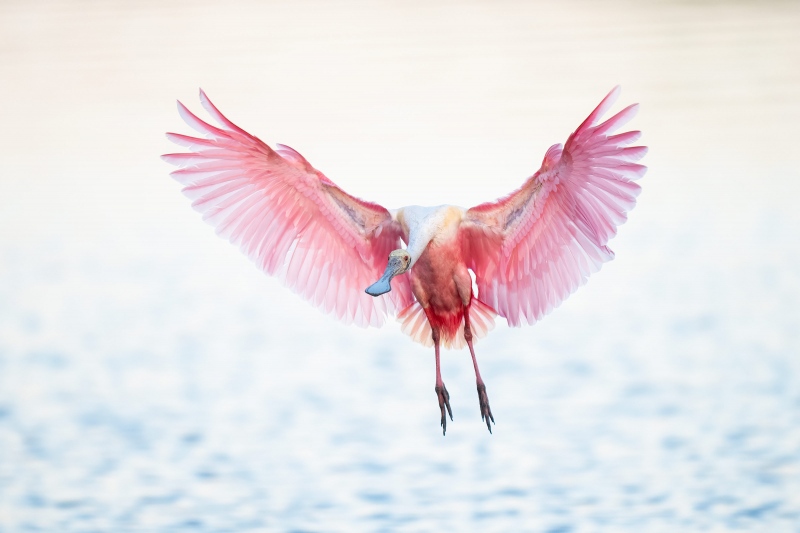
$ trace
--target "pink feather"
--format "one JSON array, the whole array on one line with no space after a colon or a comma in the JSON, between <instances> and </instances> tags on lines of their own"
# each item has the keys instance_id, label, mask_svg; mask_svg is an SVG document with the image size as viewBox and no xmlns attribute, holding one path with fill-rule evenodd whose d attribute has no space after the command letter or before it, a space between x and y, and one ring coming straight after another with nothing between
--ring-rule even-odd
<instances>
[{"instance_id":1,"label":"pink feather","mask_svg":"<svg viewBox=\"0 0 800 533\"><path fill-rule=\"evenodd\" d=\"M312 167L300 154L288 147L280 146L277 152L227 119L201 90L200 97L203 107L220 124L217 128L200 119L179 102L179 113L187 124L205 137L199 138L170 133L167 138L192 152L163 155L166 161L181 167L171 175L184 186L183 191L206 221L215 227L218 234L235 244L266 273L273 275L309 301L347 323L378 326L385 322L387 314L406 307L414 300L406 277L394 279L392 292L377 298L364 293L364 288L381 275L389 252L401 247L399 226L385 208L350 196Z\"/></svg>"},{"instance_id":2,"label":"pink feather","mask_svg":"<svg viewBox=\"0 0 800 533\"><path fill-rule=\"evenodd\" d=\"M392 291L375 299L362 291L382 274L388 253L409 239L385 208L348 195L291 147L278 144L274 150L227 119L201 90L201 105L220 126L209 125L178 102L179 115L203 138L171 133L167 137L190 152L163 155L164 160L181 167L171 175L184 186L183 192L219 235L237 245L259 268L276 277L314 305L344 321L363 325L382 325L387 314L398 312L403 330L420 342L430 343L431 327L419 304L415 304L407 275L394 278ZM620 94L616 86L569 137L566 143L549 147L540 168L521 188L501 200L469 208L461 222L458 238L466 266L474 271L478 294L471 309L476 338L485 334L492 327L495 310L514 326L539 320L614 256L607 244L634 206L641 187L635 183L647 170L637 162L648 152L645 146L631 146L641 135L638 130L613 134L637 114L636 103L600 122ZM444 345L460 345L464 339L450 335Z\"/></svg>"},{"instance_id":3,"label":"pink feather","mask_svg":"<svg viewBox=\"0 0 800 533\"><path fill-rule=\"evenodd\" d=\"M614 255L606 245L633 206L641 188L633 181L644 175L646 167L635 163L647 153L647 147L625 147L638 139L641 132L633 131L608 136L633 118L638 108L635 104L627 107L604 122L597 124L617 98L620 89L616 86L569 138L563 149L557 144L548 150L541 169L512 194L496 202L479 205L468 210L460 231L467 266L474 271L480 299L506 318L510 325L519 326L522 322L533 323L556 306Z\"/></svg>"}]
</instances>

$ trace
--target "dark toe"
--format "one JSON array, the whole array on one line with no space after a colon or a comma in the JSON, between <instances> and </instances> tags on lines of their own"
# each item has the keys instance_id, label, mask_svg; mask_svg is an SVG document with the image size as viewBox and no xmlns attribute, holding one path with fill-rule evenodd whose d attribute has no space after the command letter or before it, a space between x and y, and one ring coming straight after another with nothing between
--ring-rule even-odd
<instances>
[{"instance_id":1,"label":"dark toe","mask_svg":"<svg viewBox=\"0 0 800 533\"><path fill-rule=\"evenodd\" d=\"M441 413L441 426L443 430L443 435L446 435L446 418L448 413L451 421L453 420L452 410L449 401L449 394L443 383L441 386L436 386L435 388Z\"/></svg>"},{"instance_id":2,"label":"dark toe","mask_svg":"<svg viewBox=\"0 0 800 533\"><path fill-rule=\"evenodd\" d=\"M478 383L477 388L479 399L479 405L482 418L485 422L490 433L492 433L491 424L495 423L489 404L488 396L486 392L486 386L482 383Z\"/></svg>"}]
</instances>

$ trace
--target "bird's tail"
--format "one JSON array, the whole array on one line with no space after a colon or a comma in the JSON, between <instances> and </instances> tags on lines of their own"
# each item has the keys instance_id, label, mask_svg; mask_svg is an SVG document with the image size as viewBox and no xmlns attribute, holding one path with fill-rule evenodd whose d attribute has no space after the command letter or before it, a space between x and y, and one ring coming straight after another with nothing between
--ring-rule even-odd
<instances>
[{"instance_id":1,"label":"bird's tail","mask_svg":"<svg viewBox=\"0 0 800 533\"><path fill-rule=\"evenodd\" d=\"M408 335L415 341L429 347L433 345L431 326L420 303L416 301L396 315L402 331ZM493 308L473 297L469 309L469 316L474 341L483 337L494 328L494 320L497 314ZM441 346L450 349L460 349L466 346L464 335L464 321L459 317L459 326L453 328L451 332L445 328L441 331Z\"/></svg>"}]
</instances>

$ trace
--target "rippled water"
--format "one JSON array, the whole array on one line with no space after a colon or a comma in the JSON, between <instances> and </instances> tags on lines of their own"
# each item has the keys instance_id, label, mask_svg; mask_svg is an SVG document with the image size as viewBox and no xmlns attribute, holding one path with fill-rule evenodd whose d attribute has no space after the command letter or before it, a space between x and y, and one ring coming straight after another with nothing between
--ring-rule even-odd
<instances>
[{"instance_id":1,"label":"rippled water","mask_svg":"<svg viewBox=\"0 0 800 533\"><path fill-rule=\"evenodd\" d=\"M800 190L795 126L800 118L800 8L796 2L611 3L567 2L554 8L525 2L369 3L162 3L7 2L0 6L0 194L0 531L525 531L555 533L606 531L800 531L800 270L800 216L794 204ZM635 124L651 147L641 202L612 244L618 258L537 326L510 330L502 324L476 347L497 423L491 436L480 420L471 365L466 352L446 352L442 365L455 416L444 438L439 431L432 352L409 341L394 324L379 331L339 326L261 274L192 214L157 155L170 150L162 131L183 130L173 107L177 96L196 110L196 86L203 86L226 114L265 140L292 144L348 191L387 205L452 203L470 205L506 194L537 167L547 146L563 139L616 83L623 84L623 100L643 103Z\"/></svg>"}]
</instances>

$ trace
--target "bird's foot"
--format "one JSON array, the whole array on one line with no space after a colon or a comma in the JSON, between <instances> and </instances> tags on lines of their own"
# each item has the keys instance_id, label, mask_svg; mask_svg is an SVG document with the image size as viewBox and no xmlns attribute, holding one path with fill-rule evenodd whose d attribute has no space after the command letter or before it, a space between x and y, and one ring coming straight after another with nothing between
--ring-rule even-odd
<instances>
[{"instance_id":1,"label":"bird's foot","mask_svg":"<svg viewBox=\"0 0 800 533\"><path fill-rule=\"evenodd\" d=\"M446 435L446 415L445 408L452 422L453 419L452 412L449 400L449 394L443 383L441 385L437 385L435 388L441 413L441 426L443 430L443 435Z\"/></svg>"},{"instance_id":2,"label":"bird's foot","mask_svg":"<svg viewBox=\"0 0 800 533\"><path fill-rule=\"evenodd\" d=\"M485 383L479 382L477 385L477 389L479 400L479 404L481 412L482 420L484 420L490 433L492 433L492 429L491 424L494 424L494 419L490 409L488 397L486 391Z\"/></svg>"}]
</instances>

